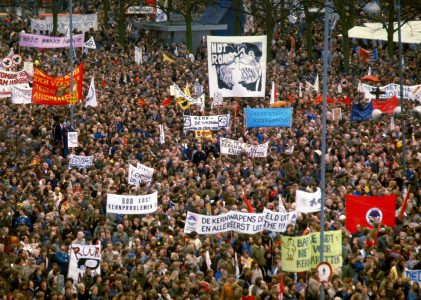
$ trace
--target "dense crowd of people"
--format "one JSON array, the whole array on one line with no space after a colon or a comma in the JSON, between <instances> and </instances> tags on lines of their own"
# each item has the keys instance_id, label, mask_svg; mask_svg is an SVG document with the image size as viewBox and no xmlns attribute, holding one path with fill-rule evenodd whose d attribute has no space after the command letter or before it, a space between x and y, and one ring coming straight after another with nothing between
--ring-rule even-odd
<instances>
[{"instance_id":1,"label":"dense crowd of people","mask_svg":"<svg viewBox=\"0 0 421 300\"><path fill-rule=\"evenodd\" d=\"M125 49L117 44L117 27L87 32L85 39L94 36L98 49L83 54L77 48L75 65L85 61L84 94L88 89L91 77L95 77L98 107L85 107L83 102L75 104L73 129L68 108L37 105L13 105L6 99L1 100L0 129L0 296L7 299L279 299L282 268L279 235L267 232L251 236L235 233L207 235L184 234L184 225L187 211L215 215L232 210L247 211L243 197L244 193L258 212L266 208L277 210L281 198L287 211L295 210L295 193L296 189L311 190L320 185L321 139L321 104L316 102L317 92L303 90L303 96L299 98L299 82L314 82L316 75L322 76L321 54L323 37L321 22L314 23L314 57L307 57L302 21L298 20L297 24L275 29L272 59L267 59L267 99L243 98L224 99L224 105L211 109L211 99L207 97L204 111L194 105L184 113L173 98L168 106L161 103L170 96L170 86L174 83L181 87L198 81L207 92L207 71L206 44L201 45L193 59L184 45L163 45L141 30ZM335 270L330 282L323 284L327 299L421 299L419 284L405 277L404 269L420 270L421 198L421 127L418 119L408 116L404 133L399 118L391 129L390 120L350 122L350 106L336 102L328 105L326 171L326 221L320 225L320 213L299 214L296 225L290 226L284 235L295 236L318 232L323 225L326 230L343 230L342 250L343 268ZM397 59L388 59L385 45L380 45L378 62L364 64L353 53L350 75L344 72L340 38L333 37L328 96L335 98L349 96L354 103L365 101L357 89L357 81L371 68L380 78L382 85L397 81ZM378 196L397 194L397 211L402 205L404 187L410 187L406 212L395 227L363 228L351 233L345 229L345 194ZM18 48L17 37L21 30L29 31L28 22L11 15L0 24L1 57L5 57L11 48L49 74L63 76L69 72L68 49L44 49ZM245 129L243 107L269 107L269 83L273 80L277 85L279 100L287 100L293 108L293 124L291 128ZM145 215L126 215L106 214L105 205L108 193L138 195L149 194L158 190L158 211ZM101 274L95 274L88 268L79 282L67 277L70 244L101 244ZM283 272L283 299L318 299L321 285L316 271L299 273ZM213 132L210 139L195 138L195 132L183 132L183 113L195 115L232 114L231 128ZM225 137L253 144L269 142L270 150L266 158L250 158L245 154L234 156L220 155L219 137ZM421 56L418 49L405 48L405 85L420 84ZM155 169L152 184L128 185L128 167L139 162ZM94 155L94 165L87 169L67 168L70 154ZM67 134L70 129L78 132L79 148L67 148ZM407 137L407 170L402 169L402 135ZM134 61L134 45L143 47L143 64L137 65ZM342 120L332 120L331 109L341 107ZM337 87L342 78L350 83L339 93ZM165 143L160 143L159 125L164 125ZM414 101L404 100L405 109L409 110L417 105ZM163 53L173 58L174 64L163 60Z\"/></svg>"}]
</instances>

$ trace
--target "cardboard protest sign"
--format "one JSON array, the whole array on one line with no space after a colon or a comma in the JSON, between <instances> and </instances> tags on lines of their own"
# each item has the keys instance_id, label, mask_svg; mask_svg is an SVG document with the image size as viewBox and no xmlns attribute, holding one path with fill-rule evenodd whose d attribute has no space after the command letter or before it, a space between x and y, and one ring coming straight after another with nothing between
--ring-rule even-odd
<instances>
[{"instance_id":1,"label":"cardboard protest sign","mask_svg":"<svg viewBox=\"0 0 421 300\"><path fill-rule=\"evenodd\" d=\"M320 232L316 232L308 235L295 237L286 236L282 236L282 244L281 248L282 260L282 270L288 272L302 272L316 268L320 261ZM332 267L337 268L342 267L342 234L340 230L335 231L327 231L324 235L324 260L332 265Z\"/></svg>"},{"instance_id":2,"label":"cardboard protest sign","mask_svg":"<svg viewBox=\"0 0 421 300\"><path fill-rule=\"evenodd\" d=\"M78 147L78 133L76 132L68 132L68 147L70 148L74 148Z\"/></svg>"},{"instance_id":3,"label":"cardboard protest sign","mask_svg":"<svg viewBox=\"0 0 421 300\"><path fill-rule=\"evenodd\" d=\"M220 140L220 144L221 154L240 155L244 151L248 157L267 157L269 143L267 142L263 144L253 145L241 142L234 140L221 137Z\"/></svg>"},{"instance_id":4,"label":"cardboard protest sign","mask_svg":"<svg viewBox=\"0 0 421 300\"><path fill-rule=\"evenodd\" d=\"M141 182L150 183L152 180L154 169L138 163L136 167L135 167L130 164L129 166L128 183L132 185L139 186Z\"/></svg>"},{"instance_id":5,"label":"cardboard protest sign","mask_svg":"<svg viewBox=\"0 0 421 300\"><path fill-rule=\"evenodd\" d=\"M82 156L72 155L70 158L68 166L70 170L73 167L75 167L79 169L88 168L93 165L93 156Z\"/></svg>"},{"instance_id":6,"label":"cardboard protest sign","mask_svg":"<svg viewBox=\"0 0 421 300\"><path fill-rule=\"evenodd\" d=\"M157 192L152 193L152 194L136 196L132 195L125 195L107 194L106 212L116 214L136 214L140 215L143 214L152 213L157 210Z\"/></svg>"},{"instance_id":7,"label":"cardboard protest sign","mask_svg":"<svg viewBox=\"0 0 421 300\"><path fill-rule=\"evenodd\" d=\"M207 36L209 87L209 95L215 95L216 92L220 91L223 97L265 97L266 75L266 58L267 36Z\"/></svg>"},{"instance_id":8,"label":"cardboard protest sign","mask_svg":"<svg viewBox=\"0 0 421 300\"><path fill-rule=\"evenodd\" d=\"M226 115L203 116L195 116L185 115L183 116L184 126L184 130L188 131L203 130L219 130L223 128L228 129L230 120L230 115Z\"/></svg>"},{"instance_id":9,"label":"cardboard protest sign","mask_svg":"<svg viewBox=\"0 0 421 300\"><path fill-rule=\"evenodd\" d=\"M88 268L92 270L92 276L99 275L101 270L100 266L101 260L101 248L100 244L98 245L70 245L70 257L68 273L68 277L73 279L75 283L79 283L84 275Z\"/></svg>"}]
</instances>

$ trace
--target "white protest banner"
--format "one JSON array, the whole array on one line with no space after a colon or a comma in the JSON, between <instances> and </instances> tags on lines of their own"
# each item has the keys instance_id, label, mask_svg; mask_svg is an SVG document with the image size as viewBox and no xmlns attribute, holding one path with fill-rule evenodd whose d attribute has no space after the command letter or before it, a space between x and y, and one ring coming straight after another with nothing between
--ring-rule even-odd
<instances>
[{"instance_id":1,"label":"white protest banner","mask_svg":"<svg viewBox=\"0 0 421 300\"><path fill-rule=\"evenodd\" d=\"M285 213L273 212L269 210L265 209L263 213L247 213L236 211L230 211L226 213L214 216L204 215L188 212L184 231L186 233L196 232L203 235L219 233L230 231L247 234L255 234L267 230L277 232L284 232L289 224L296 224L297 215L295 212Z\"/></svg>"},{"instance_id":2,"label":"white protest banner","mask_svg":"<svg viewBox=\"0 0 421 300\"><path fill-rule=\"evenodd\" d=\"M92 107L96 107L98 106L97 102L96 93L94 82L94 77L92 77L88 93L85 99L85 107L91 106Z\"/></svg>"},{"instance_id":3,"label":"white protest banner","mask_svg":"<svg viewBox=\"0 0 421 300\"><path fill-rule=\"evenodd\" d=\"M223 128L228 129L230 120L230 114L225 115L203 116L196 116L184 115L183 118L184 126L184 130L188 131L203 130L219 130Z\"/></svg>"},{"instance_id":4,"label":"white protest banner","mask_svg":"<svg viewBox=\"0 0 421 300\"><path fill-rule=\"evenodd\" d=\"M263 215L264 213L264 229L269 231L278 232L284 232L287 230L287 226L291 224L291 225L295 225L297 218L297 213L295 212L284 213L282 212L275 212L268 209L264 208Z\"/></svg>"},{"instance_id":5,"label":"white protest banner","mask_svg":"<svg viewBox=\"0 0 421 300\"><path fill-rule=\"evenodd\" d=\"M165 144L165 134L164 130L163 125L159 125L160 133L160 142L161 144Z\"/></svg>"},{"instance_id":6,"label":"white protest banner","mask_svg":"<svg viewBox=\"0 0 421 300\"><path fill-rule=\"evenodd\" d=\"M153 14L154 12L154 8L151 6L131 6L127 8L126 13L127 14Z\"/></svg>"},{"instance_id":7,"label":"white protest banner","mask_svg":"<svg viewBox=\"0 0 421 300\"><path fill-rule=\"evenodd\" d=\"M186 218L186 223L184 229L184 233L190 233L194 231L200 234L212 234L230 231L247 234L254 234L262 231L264 223L264 215L255 213L246 213L235 211L228 211L230 212L219 215L213 216L204 215L188 212Z\"/></svg>"},{"instance_id":8,"label":"white protest banner","mask_svg":"<svg viewBox=\"0 0 421 300\"><path fill-rule=\"evenodd\" d=\"M79 283L84 275L87 269L91 269L92 278L96 275L100 275L101 251L101 245L73 245L73 243L70 247L70 257L68 273L68 277L73 279L75 283Z\"/></svg>"},{"instance_id":9,"label":"white protest banner","mask_svg":"<svg viewBox=\"0 0 421 300\"><path fill-rule=\"evenodd\" d=\"M153 194L135 196L133 195L125 195L107 194L107 198L106 213L121 214L137 214L139 215L143 214L152 213L156 211L158 206L157 199L157 192L151 193Z\"/></svg>"},{"instance_id":10,"label":"white protest banner","mask_svg":"<svg viewBox=\"0 0 421 300\"><path fill-rule=\"evenodd\" d=\"M267 36L207 36L208 62L209 84L209 95L214 95L216 91L221 91L223 97L265 97L266 75L266 60Z\"/></svg>"},{"instance_id":11,"label":"white protest banner","mask_svg":"<svg viewBox=\"0 0 421 300\"><path fill-rule=\"evenodd\" d=\"M78 133L76 132L70 132L69 130L68 135L68 147L71 148L77 148L79 146L78 143Z\"/></svg>"},{"instance_id":12,"label":"white protest banner","mask_svg":"<svg viewBox=\"0 0 421 300\"><path fill-rule=\"evenodd\" d=\"M204 94L201 94L199 97L195 98L192 97L183 92L178 86L179 85L174 84L173 87L176 99L177 98L182 98L190 102L190 104L195 105L202 106L202 107L204 106L205 96Z\"/></svg>"},{"instance_id":13,"label":"white protest banner","mask_svg":"<svg viewBox=\"0 0 421 300\"><path fill-rule=\"evenodd\" d=\"M320 188L317 188L317 191L312 193L307 192L299 190L296 190L296 211L299 212L305 213L320 212L321 208L320 204L321 202L321 192Z\"/></svg>"},{"instance_id":14,"label":"white protest banner","mask_svg":"<svg viewBox=\"0 0 421 300\"><path fill-rule=\"evenodd\" d=\"M421 284L421 269L419 270L410 270L406 268L405 267L404 273L404 277L406 277L410 279L412 284L415 282L418 282L416 283Z\"/></svg>"},{"instance_id":15,"label":"white protest banner","mask_svg":"<svg viewBox=\"0 0 421 300\"><path fill-rule=\"evenodd\" d=\"M93 165L93 156L82 156L72 155L70 158L68 166L69 170L70 169L73 167L79 168L77 169L87 168Z\"/></svg>"},{"instance_id":16,"label":"white protest banner","mask_svg":"<svg viewBox=\"0 0 421 300\"><path fill-rule=\"evenodd\" d=\"M137 65L138 65L142 63L143 63L143 59L142 48L140 47L135 46L135 61Z\"/></svg>"},{"instance_id":17,"label":"white protest banner","mask_svg":"<svg viewBox=\"0 0 421 300\"><path fill-rule=\"evenodd\" d=\"M72 18L73 28L83 32L89 31L92 27L96 31L98 28L98 18L96 12L95 14L77 15L73 15ZM31 19L31 32L35 32L40 33L42 30L44 34L46 31L53 32L53 16L46 16L44 20ZM59 33L66 34L68 30L69 22L69 15L58 15L57 29Z\"/></svg>"},{"instance_id":18,"label":"white protest banner","mask_svg":"<svg viewBox=\"0 0 421 300\"><path fill-rule=\"evenodd\" d=\"M83 47L89 49L95 49L93 50L97 49L95 41L93 36L91 36L90 39L83 44Z\"/></svg>"},{"instance_id":19,"label":"white protest banner","mask_svg":"<svg viewBox=\"0 0 421 300\"><path fill-rule=\"evenodd\" d=\"M154 169L138 163L136 168L130 164L129 167L129 172L128 183L132 185L139 186L141 182L150 183L152 180Z\"/></svg>"},{"instance_id":20,"label":"white protest banner","mask_svg":"<svg viewBox=\"0 0 421 300\"><path fill-rule=\"evenodd\" d=\"M395 96L400 99L400 88L399 84L392 83L385 86L379 87L379 99L389 99ZM411 86L403 85L403 98L405 99L416 100L421 101L421 85L415 85ZM363 93L364 93L364 97L368 99L376 99L376 95L377 87L368 85L363 83L359 83L358 90Z\"/></svg>"},{"instance_id":21,"label":"white protest banner","mask_svg":"<svg viewBox=\"0 0 421 300\"><path fill-rule=\"evenodd\" d=\"M19 71L15 72L11 71L0 70L0 98L12 97L11 96L11 87L14 86L28 86L29 82L29 77L28 73L24 70Z\"/></svg>"},{"instance_id":22,"label":"white protest banner","mask_svg":"<svg viewBox=\"0 0 421 300\"><path fill-rule=\"evenodd\" d=\"M20 86L12 86L11 89L11 103L14 104L30 104L32 100L32 88L28 87Z\"/></svg>"},{"instance_id":23,"label":"white protest banner","mask_svg":"<svg viewBox=\"0 0 421 300\"><path fill-rule=\"evenodd\" d=\"M269 143L267 142L263 144L253 145L226 138L220 137L220 148L221 154L225 154L240 155L244 150L248 157L267 157L268 147Z\"/></svg>"}]
</instances>

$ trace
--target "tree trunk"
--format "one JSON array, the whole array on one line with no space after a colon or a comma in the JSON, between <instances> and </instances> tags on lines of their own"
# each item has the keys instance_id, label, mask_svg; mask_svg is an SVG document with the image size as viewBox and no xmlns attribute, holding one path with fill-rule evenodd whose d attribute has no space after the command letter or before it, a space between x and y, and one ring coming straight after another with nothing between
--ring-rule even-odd
<instances>
[{"instance_id":1,"label":"tree trunk","mask_svg":"<svg viewBox=\"0 0 421 300\"><path fill-rule=\"evenodd\" d=\"M57 36L58 20L58 13L57 0L52 0L52 5L53 23L53 32L52 32L54 36Z\"/></svg>"},{"instance_id":2,"label":"tree trunk","mask_svg":"<svg viewBox=\"0 0 421 300\"><path fill-rule=\"evenodd\" d=\"M313 59L313 35L312 31L313 27L312 20L309 10L307 1L303 1L304 11L305 15L306 33L306 47L308 59L312 61Z\"/></svg>"},{"instance_id":3,"label":"tree trunk","mask_svg":"<svg viewBox=\"0 0 421 300\"><path fill-rule=\"evenodd\" d=\"M267 62L272 61L272 41L274 29L274 22L273 15L271 11L270 10L267 14L266 25L267 45Z\"/></svg>"},{"instance_id":4,"label":"tree trunk","mask_svg":"<svg viewBox=\"0 0 421 300\"><path fill-rule=\"evenodd\" d=\"M167 8L166 6L167 12L167 18L168 22L171 22L171 14L173 7L173 0L168 0L167 3Z\"/></svg>"},{"instance_id":5,"label":"tree trunk","mask_svg":"<svg viewBox=\"0 0 421 300\"><path fill-rule=\"evenodd\" d=\"M240 0L234 0L235 18L235 29L234 27L235 33L233 33L237 36L238 36L242 35L241 24L242 3L242 1Z\"/></svg>"},{"instance_id":6,"label":"tree trunk","mask_svg":"<svg viewBox=\"0 0 421 300\"><path fill-rule=\"evenodd\" d=\"M349 24L349 17L347 14L344 1L343 0L339 0L338 3L338 11L340 16L341 26L342 40L343 40L342 44L343 62L345 72L347 75L349 71L350 51L350 43L348 34ZM354 4L350 3L350 7Z\"/></svg>"},{"instance_id":7,"label":"tree trunk","mask_svg":"<svg viewBox=\"0 0 421 300\"><path fill-rule=\"evenodd\" d=\"M389 0L388 3L388 25L387 29L388 37L387 45L389 58L393 60L394 54L394 43L393 39L394 29L394 19L395 13L394 0Z\"/></svg>"},{"instance_id":8,"label":"tree trunk","mask_svg":"<svg viewBox=\"0 0 421 300\"><path fill-rule=\"evenodd\" d=\"M108 15L110 8L110 0L103 0L103 24L104 28L108 28L110 26L108 25L109 13Z\"/></svg>"},{"instance_id":9,"label":"tree trunk","mask_svg":"<svg viewBox=\"0 0 421 300\"><path fill-rule=\"evenodd\" d=\"M192 7L191 0L185 0L186 10L185 14L186 28L186 41L187 49L192 53L193 53L192 36Z\"/></svg>"},{"instance_id":10,"label":"tree trunk","mask_svg":"<svg viewBox=\"0 0 421 300\"><path fill-rule=\"evenodd\" d=\"M125 0L119 0L119 16L118 23L119 41L120 45L124 48L126 44L126 25L125 18L126 20L125 13Z\"/></svg>"}]
</instances>

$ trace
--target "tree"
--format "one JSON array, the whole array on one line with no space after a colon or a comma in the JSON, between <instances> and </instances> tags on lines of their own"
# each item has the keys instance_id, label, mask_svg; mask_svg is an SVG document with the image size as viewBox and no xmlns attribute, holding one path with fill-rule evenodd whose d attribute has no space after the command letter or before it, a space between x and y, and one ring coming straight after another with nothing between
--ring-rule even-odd
<instances>
[{"instance_id":1,"label":"tree","mask_svg":"<svg viewBox=\"0 0 421 300\"><path fill-rule=\"evenodd\" d=\"M351 0L336 0L335 2L340 19L342 39L342 53L344 58L343 62L345 71L347 74L349 70L350 56L350 40L348 34L348 30L352 28L354 24L355 14L355 1Z\"/></svg>"},{"instance_id":2,"label":"tree","mask_svg":"<svg viewBox=\"0 0 421 300\"><path fill-rule=\"evenodd\" d=\"M193 52L192 37L192 31L193 13L199 5L212 3L212 1L200 0L187 0L169 1L161 0L157 0L157 4L167 15L169 19L172 13L177 13L183 16L185 20L186 26L186 43L187 49L191 52Z\"/></svg>"}]
</instances>

